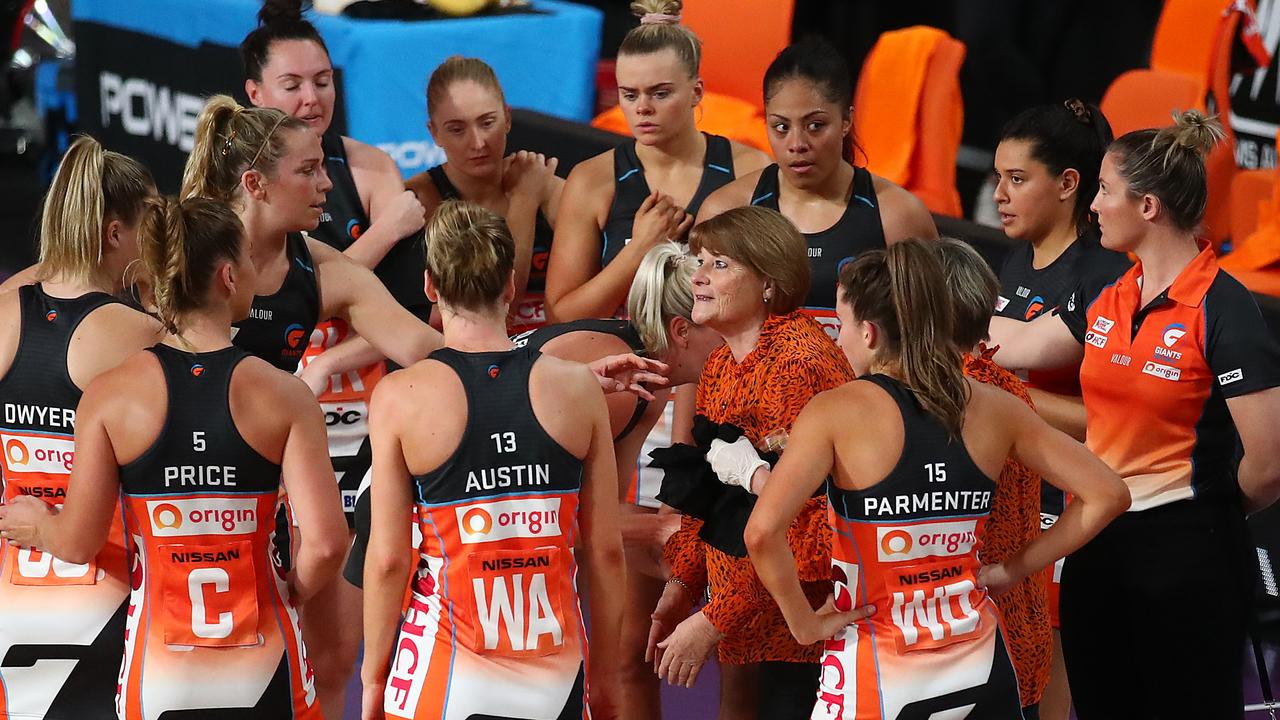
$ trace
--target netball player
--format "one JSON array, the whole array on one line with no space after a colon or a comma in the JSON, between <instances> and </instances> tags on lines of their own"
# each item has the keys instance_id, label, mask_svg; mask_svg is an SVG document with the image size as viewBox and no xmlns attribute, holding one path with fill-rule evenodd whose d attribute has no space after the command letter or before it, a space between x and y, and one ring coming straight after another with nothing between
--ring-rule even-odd
<instances>
[{"instance_id":1,"label":"netball player","mask_svg":"<svg viewBox=\"0 0 1280 720\"><path fill-rule=\"evenodd\" d=\"M1028 322L1063 305L1084 276L1095 275L1109 283L1131 266L1126 255L1102 248L1095 220L1089 209L1098 188L1098 167L1113 137L1109 123L1098 108L1072 98L1064 103L1033 107L1017 115L1003 128L995 156L996 187L993 195L1005 234L1018 242L999 270L1000 292L995 305L997 316ZM1085 430L1085 410L1080 398L1078 362L1060 369L1027 373L1031 392L1038 413L1057 428L1083 441ZM1058 634L1059 620L1057 610L1061 560L1047 574L1050 620L1055 632L1051 677L1040 710L1044 720L1066 720L1071 706ZM1065 498L1057 489L1043 483L1041 491L1041 526L1047 530L1061 513Z\"/></svg>"},{"instance_id":2,"label":"netball player","mask_svg":"<svg viewBox=\"0 0 1280 720\"><path fill-rule=\"evenodd\" d=\"M642 23L628 32L619 49L616 71L620 106L636 139L581 163L573 169L566 184L547 276L547 313L554 322L612 316L622 306L642 257L655 245L668 239L682 239L708 194L739 176L766 166L769 158L759 151L695 129L695 112L704 92L699 74L700 43L691 31L679 24L680 0L643 0L630 4Z\"/></svg>"},{"instance_id":3,"label":"netball player","mask_svg":"<svg viewBox=\"0 0 1280 720\"><path fill-rule=\"evenodd\" d=\"M1085 543L1128 507L1128 494L1116 474L1080 445L1041 421L1025 403L1001 390L964 379L959 350L951 344L951 301L938 253L918 240L864 254L841 272L838 310L842 321L840 344L860 379L815 397L796 420L787 446L752 514L744 537L761 580L777 600L795 637L803 644L827 639L814 718L883 719L937 716L1000 719L1021 717L1018 687L990 598ZM980 568L978 545L1004 461L1012 454L1075 497L1057 524L1003 563ZM808 499L825 484L832 532L833 597L815 611L802 590L786 538L787 527ZM880 428L878 433L843 432L854 425Z\"/></svg>"},{"instance_id":4,"label":"netball player","mask_svg":"<svg viewBox=\"0 0 1280 720\"><path fill-rule=\"evenodd\" d=\"M306 385L231 344L232 321L247 314L252 303L255 271L241 222L226 205L206 199L152 201L142 221L143 256L157 312L168 333L164 340L95 379L87 389L78 412L77 457L65 504L60 514L35 499L21 498L0 510L0 527L11 540L78 562L87 562L103 546L114 517L114 499L121 496L131 549L131 591L115 711L124 720L180 715L193 718L317 718L321 717L294 607L332 579L343 553L342 520L332 473L325 458L323 421ZM271 543L282 476L301 532L291 573L286 575Z\"/></svg>"},{"instance_id":5,"label":"netball player","mask_svg":"<svg viewBox=\"0 0 1280 720\"><path fill-rule=\"evenodd\" d=\"M834 339L840 330L835 310L837 272L842 265L862 253L907 238L937 238L937 232L929 212L919 200L904 189L853 164L852 85L848 68L839 52L824 41L813 37L784 49L766 71L763 84L768 137L777 163L743 176L710 196L698 215L700 222L735 206L758 205L779 211L803 232L808 248L812 279L804 307Z\"/></svg>"},{"instance_id":6,"label":"netball player","mask_svg":"<svg viewBox=\"0 0 1280 720\"><path fill-rule=\"evenodd\" d=\"M82 390L96 377L157 340L161 328L152 318L114 299L129 266L138 256L137 231L145 200L155 192L151 174L133 159L104 149L87 135L73 142L59 166L45 200L40 231L40 262L25 275L28 283L0 295L0 403L4 406L3 453L0 457L5 504L24 497L56 507L64 502L74 448L73 434ZM129 587L124 535L115 498L108 498L103 506L115 516L100 550L74 563L59 555L0 540L0 716L112 719L117 669L124 638L125 602Z\"/></svg>"},{"instance_id":7,"label":"netball player","mask_svg":"<svg viewBox=\"0 0 1280 720\"><path fill-rule=\"evenodd\" d=\"M1192 687L1169 712L1179 717L1242 718L1242 648L1257 569L1243 515L1271 505L1280 493L1280 447L1274 431L1280 417L1280 352L1249 292L1218 266L1212 249L1196 239L1207 196L1203 156L1224 135L1217 121L1189 110L1176 116L1175 126L1129 133L1112 143L1103 159L1092 209L1098 216L1104 248L1136 254L1138 263L1113 283L1086 277L1059 312L1025 323L995 317L991 325L992 341L1002 347L993 358L1008 368L1051 368L1081 361L1080 380L1087 417L1086 445L1124 478L1132 497L1132 509L1064 562L1060 597L1061 637L1075 711L1080 718L1140 717L1167 702L1167 687ZM1210 625L1189 624L1170 634L1187 606L1217 620Z\"/></svg>"},{"instance_id":8,"label":"netball player","mask_svg":"<svg viewBox=\"0 0 1280 720\"><path fill-rule=\"evenodd\" d=\"M587 362L612 353L631 352L663 361L670 369L668 377L671 387L696 383L709 354L723 342L716 332L692 322L693 293L691 280L696 261L674 243L666 242L653 247L642 260L628 297L627 320L580 320L546 327L515 338L517 345L569 360ZM678 526L678 518L641 504L634 485L623 481L618 488L623 510L622 531L627 553L626 604L623 620L621 647L623 717L654 718L661 716L657 678L644 658L651 613L663 591L665 577L660 557L662 543ZM635 475L642 444L661 416L668 391L658 391L654 402L618 393L607 398L619 479Z\"/></svg>"},{"instance_id":9,"label":"netball player","mask_svg":"<svg viewBox=\"0 0 1280 720\"><path fill-rule=\"evenodd\" d=\"M514 243L501 218L473 204L449 201L438 209L428 229L428 294L441 308L447 346L424 361L387 377L375 391L371 414L373 446L372 529L365 575L364 717L465 719L479 717L575 718L614 718L623 557L617 525L616 477L608 411L591 373L583 366L514 346L505 334L508 306L514 296ZM585 571L592 623L590 664L575 580L578 562ZM412 509L417 519L419 560L413 574L404 548L414 545L405 517ZM401 617L406 588L412 589L407 610Z\"/></svg>"},{"instance_id":10,"label":"netball player","mask_svg":"<svg viewBox=\"0 0 1280 720\"><path fill-rule=\"evenodd\" d=\"M511 127L511 114L495 72L481 59L452 56L433 71L427 85L428 127L435 142L445 151L447 162L409 179L405 185L416 193L429 218L442 201L449 200L470 200L505 218L516 244L516 273L517 302L513 305L510 330L517 333L545 325L544 296L547 265L564 181L554 175L558 160L522 150L507 157L506 144Z\"/></svg>"}]
</instances>

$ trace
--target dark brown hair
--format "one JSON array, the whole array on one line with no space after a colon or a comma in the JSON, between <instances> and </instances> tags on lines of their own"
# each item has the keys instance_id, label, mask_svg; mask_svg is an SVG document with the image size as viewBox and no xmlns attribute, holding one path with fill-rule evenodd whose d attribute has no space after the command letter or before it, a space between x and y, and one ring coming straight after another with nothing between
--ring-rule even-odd
<instances>
[{"instance_id":1,"label":"dark brown hair","mask_svg":"<svg viewBox=\"0 0 1280 720\"><path fill-rule=\"evenodd\" d=\"M259 25L246 36L239 47L245 78L257 82L263 82L263 69L268 63L271 46L275 41L304 40L315 42L328 55L328 49L315 27L303 18L301 0L265 0L258 14Z\"/></svg>"}]
</instances>

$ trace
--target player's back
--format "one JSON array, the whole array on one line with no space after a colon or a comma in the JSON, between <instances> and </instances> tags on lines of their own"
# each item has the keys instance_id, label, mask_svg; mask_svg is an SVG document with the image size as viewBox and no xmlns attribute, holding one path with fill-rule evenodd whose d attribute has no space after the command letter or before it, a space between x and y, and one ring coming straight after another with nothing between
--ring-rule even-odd
<instances>
[{"instance_id":1,"label":"player's back","mask_svg":"<svg viewBox=\"0 0 1280 720\"><path fill-rule=\"evenodd\" d=\"M121 674L120 716L127 720L159 718L166 712L181 712L184 717L222 717L230 709L240 718L319 717L313 684L284 573L272 551L281 467L254 448L232 418L232 378L243 361L258 363L237 347L192 354L161 344L151 349L162 371L167 406L162 429L151 447L120 468L127 531L132 544L132 591L126 629L126 652ZM255 392L270 395L270 385L245 376L243 381L254 380ZM264 366L240 370L273 372Z\"/></svg>"}]
</instances>

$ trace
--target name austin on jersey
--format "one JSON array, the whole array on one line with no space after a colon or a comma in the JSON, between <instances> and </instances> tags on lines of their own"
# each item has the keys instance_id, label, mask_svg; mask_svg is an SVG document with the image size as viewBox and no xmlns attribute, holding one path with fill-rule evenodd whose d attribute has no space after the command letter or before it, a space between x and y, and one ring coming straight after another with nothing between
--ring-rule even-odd
<instances>
[{"instance_id":1,"label":"name austin on jersey","mask_svg":"<svg viewBox=\"0 0 1280 720\"><path fill-rule=\"evenodd\" d=\"M988 491L936 491L920 493L904 494L882 497L864 497L864 514L871 516L887 516L911 514L926 512L967 511L982 511L990 509L992 492Z\"/></svg>"},{"instance_id":2,"label":"name austin on jersey","mask_svg":"<svg viewBox=\"0 0 1280 720\"><path fill-rule=\"evenodd\" d=\"M502 466L469 471L465 491L492 490L502 488L517 488L550 485L550 464L524 464L521 465Z\"/></svg>"}]
</instances>

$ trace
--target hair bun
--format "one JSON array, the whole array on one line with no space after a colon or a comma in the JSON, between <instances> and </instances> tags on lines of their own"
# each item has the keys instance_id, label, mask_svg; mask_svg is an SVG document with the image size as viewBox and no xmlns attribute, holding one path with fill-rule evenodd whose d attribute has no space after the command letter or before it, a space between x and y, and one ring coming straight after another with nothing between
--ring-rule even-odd
<instances>
[{"instance_id":1,"label":"hair bun","mask_svg":"<svg viewBox=\"0 0 1280 720\"><path fill-rule=\"evenodd\" d=\"M1172 142L1177 146L1191 150L1202 156L1207 155L1215 145L1227 136L1216 116L1206 117L1202 112L1194 109L1173 113L1175 125L1165 131L1170 132Z\"/></svg>"},{"instance_id":2,"label":"hair bun","mask_svg":"<svg viewBox=\"0 0 1280 720\"><path fill-rule=\"evenodd\" d=\"M260 25L267 26L295 23L303 21L302 6L302 0L264 0L257 17Z\"/></svg>"},{"instance_id":3,"label":"hair bun","mask_svg":"<svg viewBox=\"0 0 1280 720\"><path fill-rule=\"evenodd\" d=\"M630 9L633 14L640 18L641 25L658 24L667 24L674 25L679 24L683 4L681 0L636 0L630 4Z\"/></svg>"}]
</instances>

